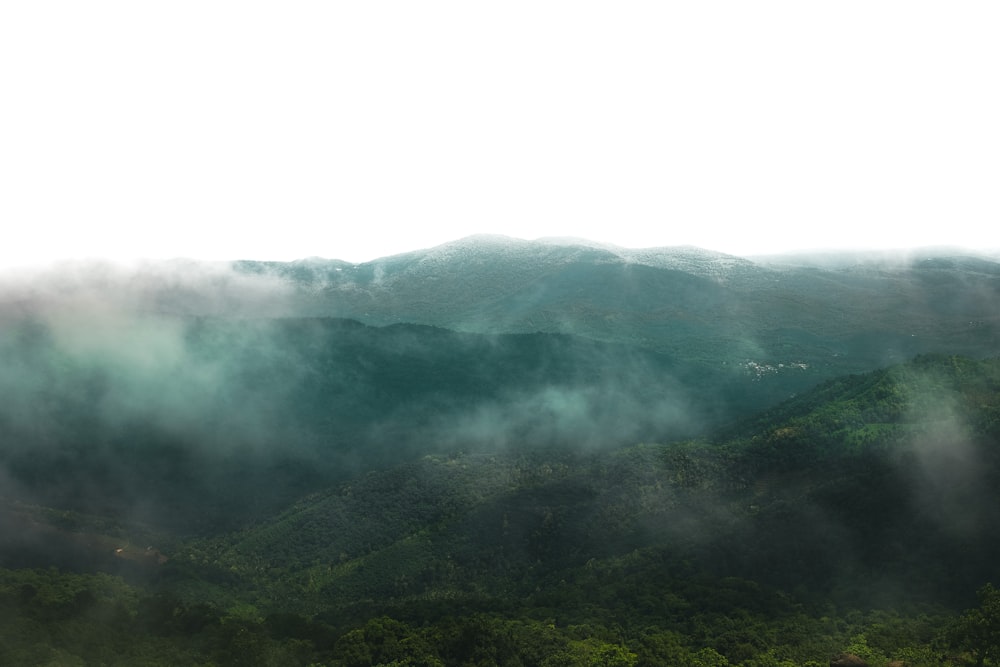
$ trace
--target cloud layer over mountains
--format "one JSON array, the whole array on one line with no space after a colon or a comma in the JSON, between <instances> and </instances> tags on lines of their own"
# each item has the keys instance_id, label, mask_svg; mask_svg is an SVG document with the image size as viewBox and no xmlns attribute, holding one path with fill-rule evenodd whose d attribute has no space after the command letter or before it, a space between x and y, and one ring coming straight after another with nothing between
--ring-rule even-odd
<instances>
[{"instance_id":1,"label":"cloud layer over mountains","mask_svg":"<svg viewBox=\"0 0 1000 667\"><path fill-rule=\"evenodd\" d=\"M132 269L101 265L64 267L58 272L8 280L0 293L0 429L3 439L0 468L36 501L104 511L128 502L140 508L172 505L163 495L185 485L194 498L228 494L227 502L239 502L255 483L268 488L256 496L261 503L284 501L317 480L341 478L380 463L431 451L540 446L600 447L644 438L677 437L697 429L701 407L678 378L672 360L652 352L565 336L541 334L499 335L460 334L427 326L401 325L377 328L342 319L284 317L295 302L293 285L279 277L246 275L218 266L158 266ZM236 469L243 479L223 479Z\"/></svg>"},{"instance_id":2,"label":"cloud layer over mountains","mask_svg":"<svg viewBox=\"0 0 1000 667\"><path fill-rule=\"evenodd\" d=\"M587 243L514 243L498 238L475 238L358 267L326 259L286 264L172 262L130 265L76 263L0 276L0 466L9 484L48 504L137 505L198 505L166 496L184 482L192 497L239 505L248 495L273 506L315 484L420 452L563 446L586 450L647 440L663 441L699 434L808 388L822 379L898 361L922 351L988 351L996 347L1000 267L987 259L951 258L819 268L793 265L767 267L694 249L664 249L630 257Z\"/></svg>"}]
</instances>

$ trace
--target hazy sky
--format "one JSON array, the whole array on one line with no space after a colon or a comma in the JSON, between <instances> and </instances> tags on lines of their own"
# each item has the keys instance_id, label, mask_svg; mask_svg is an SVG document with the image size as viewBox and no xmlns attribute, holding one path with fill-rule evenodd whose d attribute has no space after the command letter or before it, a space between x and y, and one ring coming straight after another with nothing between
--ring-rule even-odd
<instances>
[{"instance_id":1,"label":"hazy sky","mask_svg":"<svg viewBox=\"0 0 1000 667\"><path fill-rule=\"evenodd\" d=\"M693 244L738 254L823 246L904 246L940 243L1000 248L1000 4L992 1L908 2L586 2L241 1L93 2L35 0L0 4L0 266L68 256L292 259L312 255L362 261L486 231L527 238L571 235L630 246Z\"/></svg>"}]
</instances>

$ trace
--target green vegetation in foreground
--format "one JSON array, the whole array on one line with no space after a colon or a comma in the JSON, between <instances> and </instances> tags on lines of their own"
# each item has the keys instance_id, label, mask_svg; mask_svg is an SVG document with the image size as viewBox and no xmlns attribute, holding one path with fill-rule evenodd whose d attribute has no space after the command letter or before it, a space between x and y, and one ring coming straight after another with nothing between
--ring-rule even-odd
<instances>
[{"instance_id":1,"label":"green vegetation in foreground","mask_svg":"<svg viewBox=\"0 0 1000 667\"><path fill-rule=\"evenodd\" d=\"M825 665L831 654L848 651L877 666L899 661L909 665L970 664L995 665L1000 647L1000 593L989 584L979 590L980 604L960 615L940 609L912 608L906 612L803 606L784 594L738 579L709 580L696 577L664 599L625 588L615 593L632 612L612 617L595 605L591 618L561 622L551 608L527 608L443 615L427 622L401 620L382 614L342 624L290 612L268 612L241 602L225 608L206 603L184 603L166 593L129 585L117 577L101 574L80 575L52 570L0 570L0 663L14 665L340 665L349 666L388 665L743 665L747 667ZM634 558L604 567L605 589L629 577ZM674 623L656 622L657 613L647 614L651 607L674 606L684 611Z\"/></svg>"}]
</instances>

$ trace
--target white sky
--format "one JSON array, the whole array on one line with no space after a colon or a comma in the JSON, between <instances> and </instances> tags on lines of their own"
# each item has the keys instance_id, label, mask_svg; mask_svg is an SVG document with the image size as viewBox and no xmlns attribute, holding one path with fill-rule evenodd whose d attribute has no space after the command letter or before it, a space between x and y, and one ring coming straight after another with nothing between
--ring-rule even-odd
<instances>
[{"instance_id":1,"label":"white sky","mask_svg":"<svg viewBox=\"0 0 1000 667\"><path fill-rule=\"evenodd\" d=\"M692 2L400 1L245 1L93 2L32 0L0 3L0 266L65 257L160 257L292 259L312 255L362 261L483 232L529 238L571 235L633 247L692 244L727 252L750 253L821 247L893 247L941 243L1000 248L1000 3L989 1Z\"/></svg>"}]
</instances>

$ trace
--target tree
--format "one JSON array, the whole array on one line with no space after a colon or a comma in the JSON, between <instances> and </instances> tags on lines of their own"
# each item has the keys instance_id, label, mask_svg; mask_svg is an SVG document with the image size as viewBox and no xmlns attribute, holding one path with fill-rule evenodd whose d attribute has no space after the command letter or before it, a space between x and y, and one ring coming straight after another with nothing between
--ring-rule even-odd
<instances>
[{"instance_id":1,"label":"tree","mask_svg":"<svg viewBox=\"0 0 1000 667\"><path fill-rule=\"evenodd\" d=\"M952 641L958 646L969 651L975 659L977 666L982 667L987 659L996 665L1000 659L1000 590L988 583L978 591L979 607L965 611L953 629Z\"/></svg>"}]
</instances>

